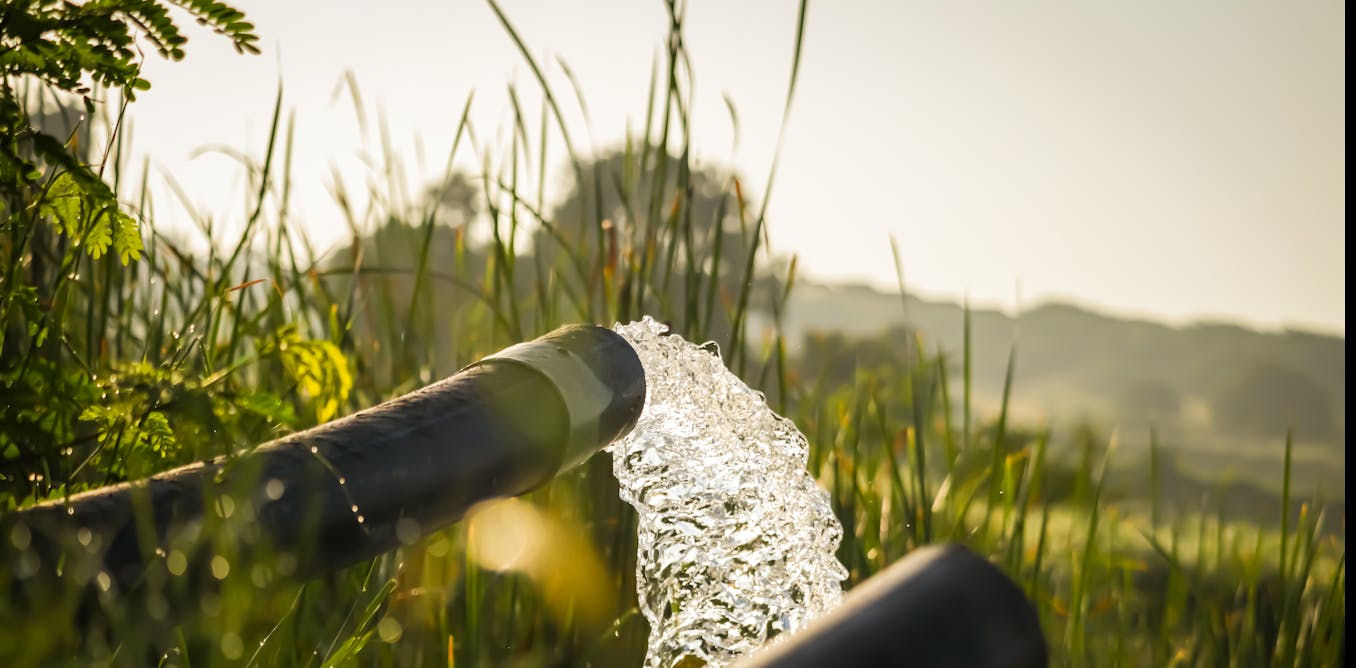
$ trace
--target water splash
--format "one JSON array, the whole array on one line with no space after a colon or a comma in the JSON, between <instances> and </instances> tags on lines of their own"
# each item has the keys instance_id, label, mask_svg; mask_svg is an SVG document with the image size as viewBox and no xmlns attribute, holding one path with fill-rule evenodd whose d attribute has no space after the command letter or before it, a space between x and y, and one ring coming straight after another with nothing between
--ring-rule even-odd
<instances>
[{"instance_id":1,"label":"water splash","mask_svg":"<svg viewBox=\"0 0 1356 668\"><path fill-rule=\"evenodd\" d=\"M714 667L726 664L783 634L796 630L839 603L846 571L833 555L843 534L826 495L806 470L808 443L792 422L772 412L762 394L749 388L725 367L718 355L666 332L666 327L649 318L614 328L635 347L644 368L647 386L645 407L633 432L609 447L623 498L638 510L637 588L640 607L651 627L645 666L669 668L689 657Z\"/></svg>"}]
</instances>

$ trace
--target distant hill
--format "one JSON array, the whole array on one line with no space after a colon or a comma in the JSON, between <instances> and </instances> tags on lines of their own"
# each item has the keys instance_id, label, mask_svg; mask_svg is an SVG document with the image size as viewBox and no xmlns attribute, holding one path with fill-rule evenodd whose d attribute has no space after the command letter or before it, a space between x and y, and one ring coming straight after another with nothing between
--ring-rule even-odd
<instances>
[{"instance_id":1,"label":"distant hill","mask_svg":"<svg viewBox=\"0 0 1356 668\"><path fill-rule=\"evenodd\" d=\"M1107 315L1069 304L1045 302L1014 317L992 309L971 310L974 390L980 406L997 407L1009 350L1016 350L1012 408L1021 419L1058 421L1084 420L1122 431L1122 441L1145 443L1150 424L1191 464L1270 475L1288 426L1295 430L1297 474L1305 479L1344 489L1345 441L1345 338L1298 331L1262 332L1231 324L1203 323L1180 327ZM945 351L955 361L953 379L958 382L964 311L960 304L900 296L861 286L799 284L792 292L783 320L793 356L802 349L803 337L812 332L835 332L859 338L921 334L927 346Z\"/></svg>"}]
</instances>

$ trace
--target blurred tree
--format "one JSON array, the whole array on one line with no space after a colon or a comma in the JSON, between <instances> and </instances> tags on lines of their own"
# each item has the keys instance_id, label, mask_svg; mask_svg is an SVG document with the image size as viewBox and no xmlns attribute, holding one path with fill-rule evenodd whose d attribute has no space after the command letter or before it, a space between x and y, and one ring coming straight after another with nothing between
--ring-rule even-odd
<instances>
[{"instance_id":1,"label":"blurred tree","mask_svg":"<svg viewBox=\"0 0 1356 668\"><path fill-rule=\"evenodd\" d=\"M557 274L574 274L586 284L628 257L642 274L641 281L655 294L641 307L648 312L670 311L680 332L700 324L703 338L724 341L731 325L726 313L735 308L749 272L753 249L766 250L755 237L756 207L736 174L711 166L694 165L686 158L653 150L640 154L629 148L608 151L579 165L567 196L550 210L551 228L536 232L533 249ZM749 287L749 308L766 311L786 272L786 260L765 257L752 263L753 279ZM580 257L568 258L561 252L563 247L574 248ZM709 320L702 312L714 297ZM622 317L639 318L641 313L621 313Z\"/></svg>"},{"instance_id":2,"label":"blurred tree","mask_svg":"<svg viewBox=\"0 0 1356 668\"><path fill-rule=\"evenodd\" d=\"M1231 434L1276 437L1287 429L1293 429L1298 438L1326 440L1336 435L1329 398L1321 386L1305 375L1278 363L1264 360L1251 363L1241 368L1233 378L1223 384L1213 400L1213 420L1217 429Z\"/></svg>"},{"instance_id":3,"label":"blurred tree","mask_svg":"<svg viewBox=\"0 0 1356 668\"><path fill-rule=\"evenodd\" d=\"M482 210L480 188L470 175L455 171L446 181L429 187L414 210L388 216L386 222L360 238L356 247L351 244L335 252L326 263L326 273L340 278L339 293L352 293L350 340L378 342L384 347L383 355L399 355L392 365L371 365L363 354L356 357L361 382L384 388L411 378L441 376L456 370L467 361L457 358L455 341L459 321L465 320L468 309L483 300L479 277L485 274L489 255L483 245L471 242L471 230ZM390 370L378 374L377 366Z\"/></svg>"},{"instance_id":4,"label":"blurred tree","mask_svg":"<svg viewBox=\"0 0 1356 668\"><path fill-rule=\"evenodd\" d=\"M1119 391L1117 406L1126 418L1160 425L1174 421L1180 416L1182 401L1179 391L1170 382L1154 379L1129 380Z\"/></svg>"},{"instance_id":5,"label":"blurred tree","mask_svg":"<svg viewBox=\"0 0 1356 668\"><path fill-rule=\"evenodd\" d=\"M886 378L907 376L908 360L913 359L914 351L910 344L912 338L908 330L896 328L877 337L861 338L850 338L839 332L811 331L804 339L797 366L800 375L808 381L821 384L827 387L851 386L855 383L859 372L870 372Z\"/></svg>"},{"instance_id":6,"label":"blurred tree","mask_svg":"<svg viewBox=\"0 0 1356 668\"><path fill-rule=\"evenodd\" d=\"M358 339L381 341L388 357L395 342L410 354L396 376L379 380L377 386L404 378L448 372L467 362L457 358L452 341L472 318L495 318L508 337L522 337L561 321L628 321L649 313L690 337L717 341L728 354L741 298L747 310L768 310L772 299L781 297L786 264L763 256L737 176L713 167L695 168L679 157L647 158L620 149L584 162L561 200L544 213L529 205L531 214L508 207L536 199L464 173L455 173L445 182L430 187L412 210L391 213L385 223L331 257L326 273L353 277L340 291L356 286L352 322ZM532 222L542 212L541 225Z\"/></svg>"}]
</instances>

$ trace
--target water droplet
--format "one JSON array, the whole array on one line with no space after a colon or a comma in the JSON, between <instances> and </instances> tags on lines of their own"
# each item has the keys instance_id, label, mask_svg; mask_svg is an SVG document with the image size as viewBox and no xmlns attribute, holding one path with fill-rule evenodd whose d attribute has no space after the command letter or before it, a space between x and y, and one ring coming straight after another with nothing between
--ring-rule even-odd
<instances>
[{"instance_id":1,"label":"water droplet","mask_svg":"<svg viewBox=\"0 0 1356 668\"><path fill-rule=\"evenodd\" d=\"M285 484L277 478L273 478L268 481L265 486L265 493L268 499L276 501L282 497L285 492Z\"/></svg>"},{"instance_id":2,"label":"water droplet","mask_svg":"<svg viewBox=\"0 0 1356 668\"><path fill-rule=\"evenodd\" d=\"M380 621L377 626L378 635L384 643L395 643L400 639L403 633L403 627L397 620L389 616L387 616Z\"/></svg>"},{"instance_id":3,"label":"water droplet","mask_svg":"<svg viewBox=\"0 0 1356 668\"><path fill-rule=\"evenodd\" d=\"M25 550L29 547L31 540L31 533L26 524L21 523L17 523L10 529L10 542L17 550L21 551Z\"/></svg>"},{"instance_id":4,"label":"water droplet","mask_svg":"<svg viewBox=\"0 0 1356 668\"><path fill-rule=\"evenodd\" d=\"M240 659L243 655L243 644L240 637L234 632L227 631L221 635L220 648L223 655L229 660L235 660Z\"/></svg>"},{"instance_id":5,"label":"water droplet","mask_svg":"<svg viewBox=\"0 0 1356 668\"><path fill-rule=\"evenodd\" d=\"M217 499L216 510L218 516L224 519L230 518L234 513L236 507L233 498L229 496L222 496Z\"/></svg>"},{"instance_id":6,"label":"water droplet","mask_svg":"<svg viewBox=\"0 0 1356 668\"><path fill-rule=\"evenodd\" d=\"M210 562L210 567L214 578L218 580L223 580L230 574L230 563L223 555L215 555Z\"/></svg>"},{"instance_id":7,"label":"water droplet","mask_svg":"<svg viewBox=\"0 0 1356 668\"><path fill-rule=\"evenodd\" d=\"M185 574L187 567L187 559L185 554L176 549L170 551L166 559L166 568L172 575L179 576Z\"/></svg>"}]
</instances>

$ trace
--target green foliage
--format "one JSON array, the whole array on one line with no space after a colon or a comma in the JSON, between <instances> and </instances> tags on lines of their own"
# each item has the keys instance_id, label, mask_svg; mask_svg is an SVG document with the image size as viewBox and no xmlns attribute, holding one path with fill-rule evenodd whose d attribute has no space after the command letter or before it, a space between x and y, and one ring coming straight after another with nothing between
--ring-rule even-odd
<instances>
[{"instance_id":1,"label":"green foliage","mask_svg":"<svg viewBox=\"0 0 1356 668\"><path fill-rule=\"evenodd\" d=\"M97 201L81 186L71 172L62 172L52 182L45 197L39 205L39 215L47 217L61 233L74 240L74 247L84 245L90 258L98 259L112 247L124 266L139 258L143 248L139 227L135 219L111 205Z\"/></svg>"},{"instance_id":2,"label":"green foliage","mask_svg":"<svg viewBox=\"0 0 1356 668\"><path fill-rule=\"evenodd\" d=\"M340 408L344 406L353 388L353 379L348 367L348 360L334 342L322 340L309 340L302 338L294 325L287 325L278 331L263 347L263 353L275 353L281 360L287 375L302 394L310 399L314 406L316 422L325 422L338 416Z\"/></svg>"},{"instance_id":3,"label":"green foliage","mask_svg":"<svg viewBox=\"0 0 1356 668\"><path fill-rule=\"evenodd\" d=\"M239 52L257 53L257 37L241 12L213 0L98 0L79 4L54 0L14 0L0 10L0 74L5 79L0 95L0 175L6 188L37 183L43 171L39 160L58 165L70 172L90 196L109 203L113 194L87 166L79 164L64 146L64 141L33 128L18 96L21 84L35 83L42 88L83 96L87 111L93 111L92 86L123 90L128 100L134 99L136 91L149 89L150 83L140 76L140 55L137 44L138 34L163 57L182 60L187 39L169 14L170 5L185 9L194 19L230 39Z\"/></svg>"},{"instance_id":4,"label":"green foliage","mask_svg":"<svg viewBox=\"0 0 1356 668\"><path fill-rule=\"evenodd\" d=\"M146 252L137 213L118 200L119 154L116 150L122 110L110 121L101 94L120 93L124 106L150 84L140 76L142 43L168 59L182 59L187 38L170 12L173 7L231 41L239 52L257 53L254 29L237 10L213 0L100 0L78 3L55 0L17 0L0 6L0 274L0 377L6 401L0 402L0 485L5 503L71 493L90 485L143 476L223 448L206 444L199 433L236 422L234 401L250 402L251 393L237 391L219 377L207 380L183 370L189 346L164 346L160 311L168 307L169 290L146 290L138 283L165 266L134 267ZM66 134L56 137L34 123L52 103L70 117L70 104L79 99L85 108L78 124L67 123ZM108 154L96 152L90 126L103 119L108 129ZM146 305L151 312L136 313L136 304ZM112 164L113 184L103 177Z\"/></svg>"}]
</instances>

